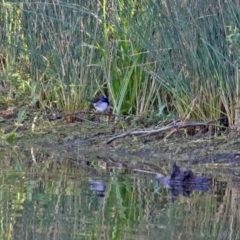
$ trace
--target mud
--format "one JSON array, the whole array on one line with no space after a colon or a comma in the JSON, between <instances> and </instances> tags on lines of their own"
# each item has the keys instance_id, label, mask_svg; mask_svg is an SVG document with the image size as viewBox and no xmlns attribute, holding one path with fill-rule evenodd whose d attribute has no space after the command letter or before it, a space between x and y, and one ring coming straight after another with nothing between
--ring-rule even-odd
<instances>
[{"instance_id":1,"label":"mud","mask_svg":"<svg viewBox=\"0 0 240 240\"><path fill-rule=\"evenodd\" d=\"M5 130L5 134L16 128L13 143L9 144L2 138L1 150L4 150L13 148L23 152L29 152L33 148L36 155L41 155L45 154L49 155L54 159L59 158L75 159L77 162L82 161L100 161L111 162L110 159L118 163L141 167L141 168L166 174L170 172L171 166L173 162L180 163L181 166L189 167L200 173L214 174L220 176L235 178L240 176L240 141L238 135L230 136L230 131L224 132L219 136L213 136L209 134L190 136L186 135L184 131L180 131L172 135L166 139L164 137L166 133L151 136L147 135L143 136L129 136L125 138L117 140L110 144L106 144L109 138L129 130L122 127L104 122L95 122L85 121L69 124L65 124L62 119L61 121L34 123L30 122L17 127L10 121L6 127L6 122L1 124L1 128Z\"/></svg>"}]
</instances>

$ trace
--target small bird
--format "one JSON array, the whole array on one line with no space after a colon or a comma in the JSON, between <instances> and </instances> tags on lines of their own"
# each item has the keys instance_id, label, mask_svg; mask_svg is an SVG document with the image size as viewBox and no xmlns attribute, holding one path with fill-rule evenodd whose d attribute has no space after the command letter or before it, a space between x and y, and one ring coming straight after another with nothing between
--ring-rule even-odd
<instances>
[{"instance_id":1,"label":"small bird","mask_svg":"<svg viewBox=\"0 0 240 240\"><path fill-rule=\"evenodd\" d=\"M91 100L87 99L86 100L92 103L94 107L97 111L102 112L106 111L109 107L109 101L107 97L101 97L95 100Z\"/></svg>"},{"instance_id":2,"label":"small bird","mask_svg":"<svg viewBox=\"0 0 240 240\"><path fill-rule=\"evenodd\" d=\"M90 187L90 191L91 190L96 192L98 197L104 197L104 193L106 189L106 186L104 182L100 180L93 180L89 183Z\"/></svg>"}]
</instances>

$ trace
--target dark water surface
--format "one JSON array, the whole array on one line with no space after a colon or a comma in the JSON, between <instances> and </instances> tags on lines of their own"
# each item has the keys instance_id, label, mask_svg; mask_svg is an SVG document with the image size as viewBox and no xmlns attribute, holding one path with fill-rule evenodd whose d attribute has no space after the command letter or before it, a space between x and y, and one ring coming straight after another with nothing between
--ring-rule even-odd
<instances>
[{"instance_id":1,"label":"dark water surface","mask_svg":"<svg viewBox=\"0 0 240 240\"><path fill-rule=\"evenodd\" d=\"M90 239L211 239L240 239L240 183L226 179L213 178L213 182L207 192L193 192L186 196L173 196L170 189L163 186L155 179L155 175L141 172L134 172L120 164L96 158L91 161L83 157L79 160L64 156L60 153L50 154L40 152L36 153L33 149L23 152L12 149L1 149L0 174L1 185L0 190L0 239L28 240L57 239L61 240ZM172 165L160 160L162 172L166 174L170 172ZM143 162L134 168L140 168L144 166Z\"/></svg>"}]
</instances>

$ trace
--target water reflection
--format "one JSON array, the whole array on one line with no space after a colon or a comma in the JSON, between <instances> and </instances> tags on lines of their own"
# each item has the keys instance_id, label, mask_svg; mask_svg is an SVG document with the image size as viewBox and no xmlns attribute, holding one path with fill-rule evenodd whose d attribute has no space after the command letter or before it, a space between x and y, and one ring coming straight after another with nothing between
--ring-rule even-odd
<instances>
[{"instance_id":1,"label":"water reflection","mask_svg":"<svg viewBox=\"0 0 240 240\"><path fill-rule=\"evenodd\" d=\"M43 164L26 166L17 158L11 160L11 165L5 166L2 161L0 175L1 185L0 192L1 224L0 239L29 239L33 240L52 239L141 239L227 239L239 239L240 235L238 230L240 202L238 201L240 194L240 185L221 184L221 180L213 181L211 188L207 192L194 190L186 197L180 194L173 203L171 190L158 182L153 174L125 172L116 168L104 169L104 163L101 167L102 171L90 171L82 165L78 167L69 161L54 162L50 159L45 159ZM98 163L92 163L94 167L99 167ZM102 193L102 197L97 196Z\"/></svg>"}]
</instances>

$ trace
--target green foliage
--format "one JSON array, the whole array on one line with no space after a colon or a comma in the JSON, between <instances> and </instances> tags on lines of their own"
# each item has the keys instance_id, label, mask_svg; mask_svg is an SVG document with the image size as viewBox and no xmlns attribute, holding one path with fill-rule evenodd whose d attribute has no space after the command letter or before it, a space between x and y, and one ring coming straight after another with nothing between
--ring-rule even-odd
<instances>
[{"instance_id":1,"label":"green foliage","mask_svg":"<svg viewBox=\"0 0 240 240\"><path fill-rule=\"evenodd\" d=\"M0 135L0 142L3 144L7 144L5 143L11 144L13 143L16 135L15 132L11 132L7 134L5 134L2 130L1 128Z\"/></svg>"},{"instance_id":2,"label":"green foliage","mask_svg":"<svg viewBox=\"0 0 240 240\"><path fill-rule=\"evenodd\" d=\"M24 119L26 114L27 108L28 107L24 106L20 108L18 114L16 123L19 124L21 124L22 123Z\"/></svg>"},{"instance_id":3,"label":"green foliage","mask_svg":"<svg viewBox=\"0 0 240 240\"><path fill-rule=\"evenodd\" d=\"M229 54L230 56L234 56L235 60L237 60L239 64L240 45L240 33L239 29L235 26L231 26L231 24L228 28L229 34L228 32L227 38L226 38L230 45L229 48Z\"/></svg>"},{"instance_id":4,"label":"green foliage","mask_svg":"<svg viewBox=\"0 0 240 240\"><path fill-rule=\"evenodd\" d=\"M12 144L15 138L15 133L13 132L7 135L6 136L6 142L10 144Z\"/></svg>"},{"instance_id":5,"label":"green foliage","mask_svg":"<svg viewBox=\"0 0 240 240\"><path fill-rule=\"evenodd\" d=\"M237 27L239 20L237 9L233 0L225 2L202 2L194 0L182 2L169 0L161 1L93 1L97 4L82 2L81 6L77 0L71 0L66 3L49 2L23 3L1 3L0 8L1 15L0 19L2 32L0 49L2 54L0 80L8 86L7 96L1 101L10 105L20 103L25 106L29 99L32 106L38 99L43 106L49 102L56 101L58 107L68 113L85 108L86 103L82 99L96 95L108 95L115 114L123 114L147 115L153 111L157 114L162 105L166 105L167 114L175 111L177 116L181 118L207 119L220 117L222 112L227 113L232 125L234 120L234 104L237 100L238 92L238 75L239 31Z\"/></svg>"}]
</instances>

